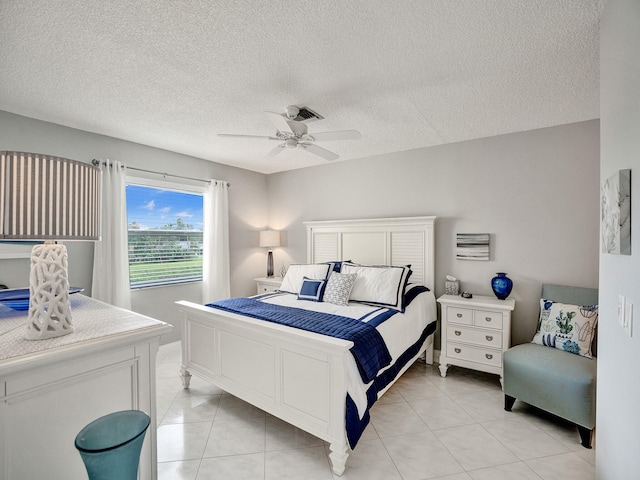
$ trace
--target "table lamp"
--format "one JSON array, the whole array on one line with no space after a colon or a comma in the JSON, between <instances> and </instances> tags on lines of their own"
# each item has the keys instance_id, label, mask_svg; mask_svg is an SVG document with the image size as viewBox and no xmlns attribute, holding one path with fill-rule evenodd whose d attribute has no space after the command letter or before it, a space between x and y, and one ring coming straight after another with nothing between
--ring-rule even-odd
<instances>
[{"instance_id":1,"label":"table lamp","mask_svg":"<svg viewBox=\"0 0 640 480\"><path fill-rule=\"evenodd\" d=\"M30 286L30 297L26 338L30 340L41 340L65 335L73 332L69 294L67 251L65 245L54 242L62 240L100 240L101 171L90 164L58 157L33 153L6 151L0 151L0 239L16 241L45 241L34 246L31 255Z\"/></svg>"},{"instance_id":2,"label":"table lamp","mask_svg":"<svg viewBox=\"0 0 640 480\"><path fill-rule=\"evenodd\" d=\"M280 246L280 232L272 230L265 230L260 232L260 237L259 246L262 247L268 248L267 271L267 277L274 277L274 269L272 248Z\"/></svg>"}]
</instances>

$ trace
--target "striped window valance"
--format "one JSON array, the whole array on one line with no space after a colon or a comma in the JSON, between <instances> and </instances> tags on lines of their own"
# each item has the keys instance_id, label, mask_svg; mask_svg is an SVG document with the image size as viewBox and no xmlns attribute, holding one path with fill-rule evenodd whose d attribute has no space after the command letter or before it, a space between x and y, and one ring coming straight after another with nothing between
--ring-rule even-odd
<instances>
[{"instance_id":1,"label":"striped window valance","mask_svg":"<svg viewBox=\"0 0 640 480\"><path fill-rule=\"evenodd\" d=\"M98 240L100 236L100 215L101 173L99 169L90 164L58 157L33 153L0 151L0 239L32 240Z\"/></svg>"}]
</instances>

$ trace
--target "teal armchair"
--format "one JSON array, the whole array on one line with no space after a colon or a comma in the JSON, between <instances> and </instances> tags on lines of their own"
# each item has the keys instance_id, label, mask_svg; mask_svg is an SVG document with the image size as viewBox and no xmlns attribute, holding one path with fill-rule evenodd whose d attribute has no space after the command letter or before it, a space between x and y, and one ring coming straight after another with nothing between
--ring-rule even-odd
<instances>
[{"instance_id":1,"label":"teal armchair","mask_svg":"<svg viewBox=\"0 0 640 480\"><path fill-rule=\"evenodd\" d=\"M596 358L588 358L553 348L532 343L514 346L505 352L503 358L504 379L503 384L505 403L505 410L510 411L517 399L577 424L581 439L581 444L586 448L591 448L592 431L595 427L596 405L596 382L597 362ZM542 298L562 303L578 305L598 305L598 289L544 284L542 290Z\"/></svg>"}]
</instances>

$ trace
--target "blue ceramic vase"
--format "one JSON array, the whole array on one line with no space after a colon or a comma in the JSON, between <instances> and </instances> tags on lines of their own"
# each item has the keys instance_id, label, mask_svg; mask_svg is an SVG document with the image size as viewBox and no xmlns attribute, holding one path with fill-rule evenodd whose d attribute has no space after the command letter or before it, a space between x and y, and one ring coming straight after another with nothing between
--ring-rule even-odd
<instances>
[{"instance_id":1,"label":"blue ceramic vase","mask_svg":"<svg viewBox=\"0 0 640 480\"><path fill-rule=\"evenodd\" d=\"M507 298L511 292L513 287L513 283L511 279L506 276L508 274L499 272L491 281L491 286L494 293L498 299L503 300Z\"/></svg>"}]
</instances>

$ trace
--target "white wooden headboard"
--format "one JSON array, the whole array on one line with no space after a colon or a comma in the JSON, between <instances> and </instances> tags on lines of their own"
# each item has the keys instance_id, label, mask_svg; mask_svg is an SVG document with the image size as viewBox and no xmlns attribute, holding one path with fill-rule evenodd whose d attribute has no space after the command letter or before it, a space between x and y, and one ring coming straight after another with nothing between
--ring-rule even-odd
<instances>
[{"instance_id":1,"label":"white wooden headboard","mask_svg":"<svg viewBox=\"0 0 640 480\"><path fill-rule=\"evenodd\" d=\"M404 265L411 264L412 274L409 282L425 285L434 292L435 261L434 232L435 216L412 217L304 222L307 230L307 263L318 263L339 260L348 260L358 263L372 265Z\"/></svg>"}]
</instances>

